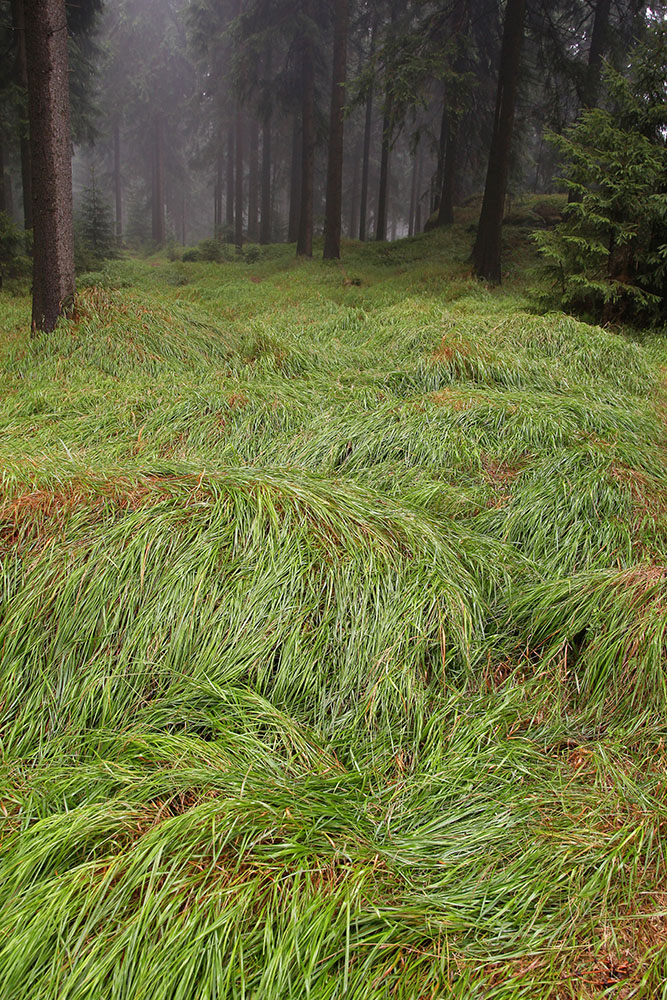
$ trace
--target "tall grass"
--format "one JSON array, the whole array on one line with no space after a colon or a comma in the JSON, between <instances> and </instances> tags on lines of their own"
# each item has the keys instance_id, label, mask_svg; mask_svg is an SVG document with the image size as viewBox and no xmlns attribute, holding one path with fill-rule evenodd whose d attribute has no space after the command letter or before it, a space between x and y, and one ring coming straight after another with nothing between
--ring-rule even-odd
<instances>
[{"instance_id":1,"label":"tall grass","mask_svg":"<svg viewBox=\"0 0 667 1000\"><path fill-rule=\"evenodd\" d=\"M520 283L490 293L466 275L467 236L456 229L387 246L348 245L343 266L294 262L277 247L256 263L173 265L163 260L115 262L104 284L81 292L76 313L52 338L27 338L28 302L1 297L0 497L0 814L0 997L10 1000L373 998L665 997L665 667L667 610L664 368L667 342L656 336L646 344L560 316L531 314Z\"/></svg>"}]
</instances>

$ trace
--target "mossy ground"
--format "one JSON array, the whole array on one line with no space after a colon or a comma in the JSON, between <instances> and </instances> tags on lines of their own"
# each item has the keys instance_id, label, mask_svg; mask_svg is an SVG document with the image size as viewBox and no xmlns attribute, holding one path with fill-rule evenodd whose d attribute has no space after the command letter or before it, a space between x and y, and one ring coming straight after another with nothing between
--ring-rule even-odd
<instances>
[{"instance_id":1,"label":"mossy ground","mask_svg":"<svg viewBox=\"0 0 667 1000\"><path fill-rule=\"evenodd\" d=\"M50 337L28 339L28 300L0 297L1 600L2 850L0 857L0 997L13 1000L212 1000L216 998L568 998L663 996L667 977L666 653L667 601L666 340L589 327L560 314L537 316L525 298L526 235L512 230L504 288L492 292L470 279L466 262L471 234L462 226L391 245L346 245L343 263L295 262L292 248L273 247L256 263L186 264L159 259L115 261L96 285L80 292L75 316Z\"/></svg>"}]
</instances>

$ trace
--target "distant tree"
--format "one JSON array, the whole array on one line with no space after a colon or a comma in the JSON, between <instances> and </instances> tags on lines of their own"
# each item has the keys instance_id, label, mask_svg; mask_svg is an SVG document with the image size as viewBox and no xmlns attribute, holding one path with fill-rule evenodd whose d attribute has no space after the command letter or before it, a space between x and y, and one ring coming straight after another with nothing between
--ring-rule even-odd
<instances>
[{"instance_id":1,"label":"distant tree","mask_svg":"<svg viewBox=\"0 0 667 1000\"><path fill-rule=\"evenodd\" d=\"M501 282L501 232L509 170L511 142L523 36L526 0L508 0L506 9L498 79L496 106L483 202L472 258L474 267L478 276L494 283Z\"/></svg>"},{"instance_id":2,"label":"distant tree","mask_svg":"<svg viewBox=\"0 0 667 1000\"><path fill-rule=\"evenodd\" d=\"M95 169L91 168L90 183L84 190L78 221L78 234L86 249L94 259L100 260L113 256L115 252L115 237L110 208L100 192Z\"/></svg>"},{"instance_id":3,"label":"distant tree","mask_svg":"<svg viewBox=\"0 0 667 1000\"><path fill-rule=\"evenodd\" d=\"M301 74L301 191L299 221L296 252L300 256L312 256L313 224L314 162L315 156L316 132L315 63L315 50L314 39L317 29L312 17L312 7L311 0L301 0L301 28L299 41Z\"/></svg>"},{"instance_id":4,"label":"distant tree","mask_svg":"<svg viewBox=\"0 0 667 1000\"><path fill-rule=\"evenodd\" d=\"M71 152L66 9L64 0L30 0L24 7L30 138L34 244L32 328L50 332L63 312L74 298L75 286L74 249L72 204Z\"/></svg>"},{"instance_id":5,"label":"distant tree","mask_svg":"<svg viewBox=\"0 0 667 1000\"><path fill-rule=\"evenodd\" d=\"M348 17L348 0L335 0L333 64L329 136L327 188L325 225L324 258L340 258L343 154L344 104L346 73Z\"/></svg>"},{"instance_id":6,"label":"distant tree","mask_svg":"<svg viewBox=\"0 0 667 1000\"><path fill-rule=\"evenodd\" d=\"M368 194L370 163L370 151L372 132L373 106L374 87L372 77L368 83L365 98L364 131L363 136L362 164L360 198L359 219L359 239L365 242L367 230ZM368 59L372 63L374 55L376 32L376 23L374 18L370 24L368 31L369 44Z\"/></svg>"}]
</instances>

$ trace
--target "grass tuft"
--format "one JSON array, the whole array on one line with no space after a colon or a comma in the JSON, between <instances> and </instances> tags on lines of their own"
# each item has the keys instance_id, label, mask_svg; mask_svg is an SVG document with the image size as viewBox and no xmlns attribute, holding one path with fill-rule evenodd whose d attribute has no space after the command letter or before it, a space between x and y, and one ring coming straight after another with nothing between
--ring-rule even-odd
<instances>
[{"instance_id":1,"label":"grass tuft","mask_svg":"<svg viewBox=\"0 0 667 1000\"><path fill-rule=\"evenodd\" d=\"M667 611L667 481L665 475L664 338L637 340L557 315L531 314L519 278L491 292L468 274L469 233L461 226L392 244L346 244L343 266L293 261L288 248L272 247L251 264L122 260L85 283L73 316L49 337L30 339L28 300L0 295L0 650L0 1000L231 1000L480 998L498 1000L663 996L665 977L665 743ZM517 260L530 263L524 232L511 235Z\"/></svg>"}]
</instances>

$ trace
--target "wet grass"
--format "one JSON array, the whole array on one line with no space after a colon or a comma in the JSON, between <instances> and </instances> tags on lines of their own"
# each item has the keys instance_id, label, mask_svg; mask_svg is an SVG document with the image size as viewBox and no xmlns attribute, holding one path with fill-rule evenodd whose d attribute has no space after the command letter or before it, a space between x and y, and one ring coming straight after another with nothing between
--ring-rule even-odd
<instances>
[{"instance_id":1,"label":"wet grass","mask_svg":"<svg viewBox=\"0 0 667 1000\"><path fill-rule=\"evenodd\" d=\"M0 401L1 710L0 998L11 1000L371 999L667 997L666 771L667 503L665 373L667 341L588 327L562 315L535 315L520 278L530 253L515 233L506 286L492 292L470 280L465 262L470 236L463 226L391 245L347 246L343 264L295 263L290 248L271 248L259 262L216 265L127 260L110 265L100 286L81 291L75 315L48 339L27 338L28 301L1 296Z\"/></svg>"}]
</instances>

